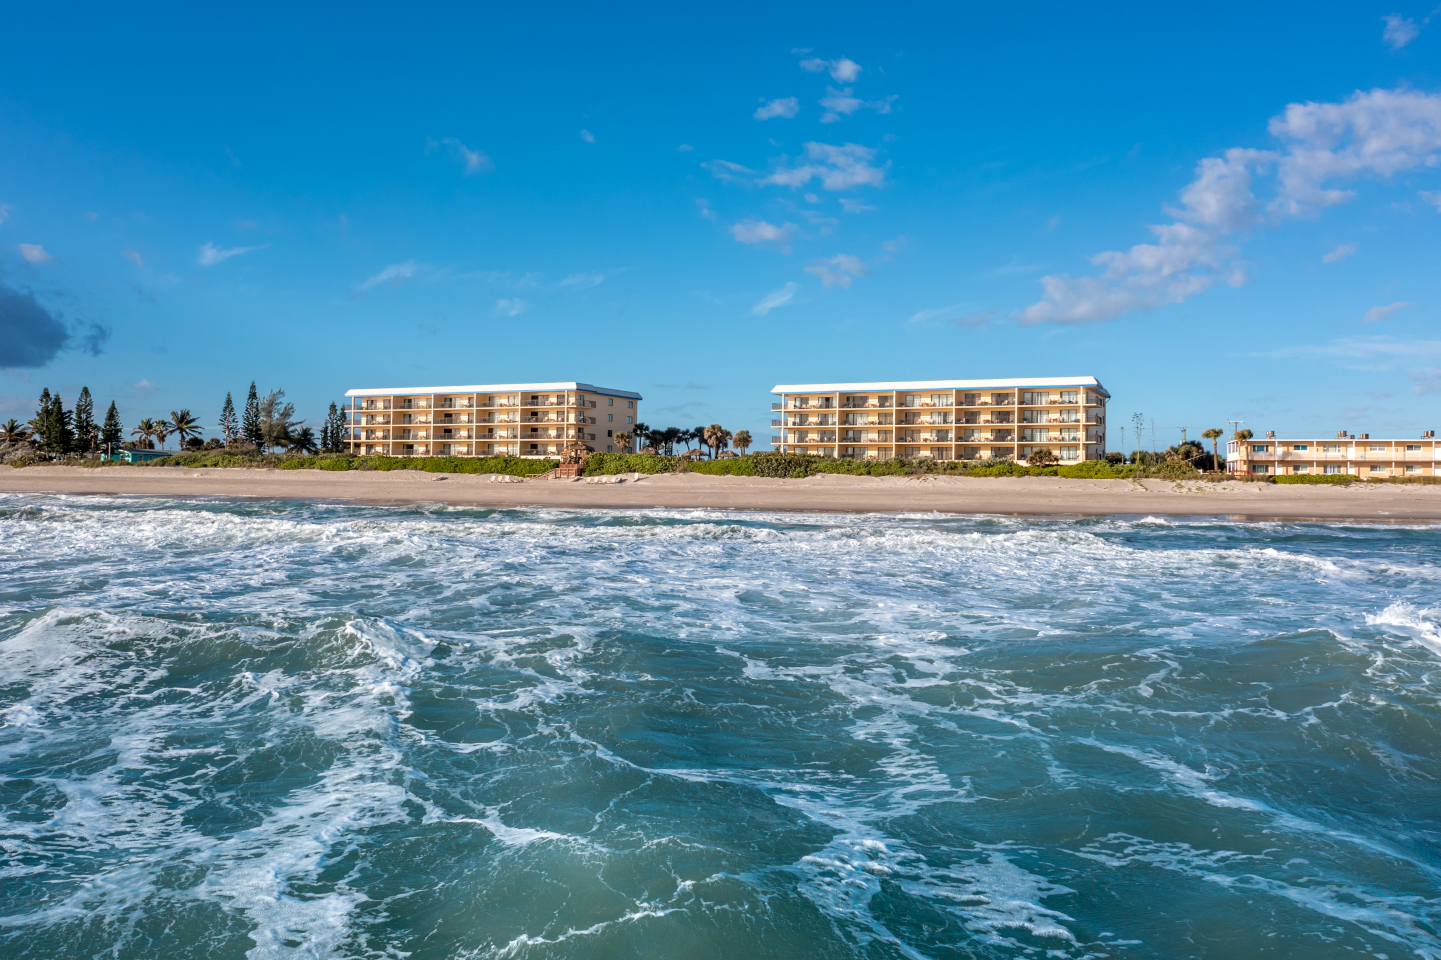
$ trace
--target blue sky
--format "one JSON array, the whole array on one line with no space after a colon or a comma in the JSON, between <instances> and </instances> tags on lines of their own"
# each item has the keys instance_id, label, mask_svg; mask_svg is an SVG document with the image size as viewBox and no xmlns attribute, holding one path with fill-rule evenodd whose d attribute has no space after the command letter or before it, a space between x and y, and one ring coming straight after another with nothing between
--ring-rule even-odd
<instances>
[{"instance_id":1,"label":"blue sky","mask_svg":"<svg viewBox=\"0 0 1441 960\"><path fill-rule=\"evenodd\" d=\"M1137 411L1156 423L1159 442L1238 418L1257 431L1415 433L1441 424L1441 13L1424 4L1228 4L1161 10L1152 5L830 5L600 8L593 5L247 7L237 9L11 6L0 83L0 414L29 418L41 387L117 400L126 423L186 406L213 426L226 392L282 387L312 424L349 387L575 379L641 391L652 426L721 423L769 439L769 387L783 381L1097 375L1114 394L1113 427Z\"/></svg>"}]
</instances>

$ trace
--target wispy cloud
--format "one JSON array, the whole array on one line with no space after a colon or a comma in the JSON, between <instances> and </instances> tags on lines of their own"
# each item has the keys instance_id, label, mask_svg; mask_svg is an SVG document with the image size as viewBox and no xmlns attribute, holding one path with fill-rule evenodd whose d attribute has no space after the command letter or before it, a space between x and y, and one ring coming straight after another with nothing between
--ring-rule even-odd
<instances>
[{"instance_id":1,"label":"wispy cloud","mask_svg":"<svg viewBox=\"0 0 1441 960\"><path fill-rule=\"evenodd\" d=\"M867 276L870 272L869 267L859 258L852 255L840 254L831 258L815 262L805 267L805 271L818 277L826 288L839 287L848 289L852 285L853 278Z\"/></svg>"},{"instance_id":2,"label":"wispy cloud","mask_svg":"<svg viewBox=\"0 0 1441 960\"><path fill-rule=\"evenodd\" d=\"M862 67L848 58L843 57L835 60L825 60L818 58L811 58L801 61L799 65L804 70L815 73L828 72L834 81L838 83L853 83L858 77L862 71Z\"/></svg>"},{"instance_id":3,"label":"wispy cloud","mask_svg":"<svg viewBox=\"0 0 1441 960\"><path fill-rule=\"evenodd\" d=\"M142 257L137 251L128 248L122 251L122 257L132 262L138 267L142 269L146 266Z\"/></svg>"},{"instance_id":4,"label":"wispy cloud","mask_svg":"<svg viewBox=\"0 0 1441 960\"><path fill-rule=\"evenodd\" d=\"M852 143L841 145L807 142L805 158L793 162L784 157L777 159L773 172L757 181L759 184L798 187L804 186L814 179L819 179L824 189L835 191L851 190L864 186L882 187L889 163L878 167L874 162L877 153L875 149Z\"/></svg>"},{"instance_id":5,"label":"wispy cloud","mask_svg":"<svg viewBox=\"0 0 1441 960\"><path fill-rule=\"evenodd\" d=\"M1338 262L1351 256L1356 253L1358 246L1354 243L1339 245L1323 256L1323 262L1328 264Z\"/></svg>"},{"instance_id":6,"label":"wispy cloud","mask_svg":"<svg viewBox=\"0 0 1441 960\"><path fill-rule=\"evenodd\" d=\"M511 317L516 316L530 308L532 304L520 298L502 299L496 301L494 311L498 315Z\"/></svg>"},{"instance_id":7,"label":"wispy cloud","mask_svg":"<svg viewBox=\"0 0 1441 960\"><path fill-rule=\"evenodd\" d=\"M859 213L876 210L875 206L865 204L857 198L843 197L840 200L843 211L849 213Z\"/></svg>"},{"instance_id":8,"label":"wispy cloud","mask_svg":"<svg viewBox=\"0 0 1441 960\"><path fill-rule=\"evenodd\" d=\"M26 262L33 263L41 263L54 259L40 244L18 243L17 247L22 257Z\"/></svg>"},{"instance_id":9,"label":"wispy cloud","mask_svg":"<svg viewBox=\"0 0 1441 960\"><path fill-rule=\"evenodd\" d=\"M1408 378L1415 382L1414 393L1418 395L1425 395L1441 393L1441 368L1412 374Z\"/></svg>"},{"instance_id":10,"label":"wispy cloud","mask_svg":"<svg viewBox=\"0 0 1441 960\"><path fill-rule=\"evenodd\" d=\"M749 244L772 242L787 244L793 239L797 226L788 222L780 226L774 225L764 220L751 219L738 222L729 229L733 236L739 242Z\"/></svg>"},{"instance_id":11,"label":"wispy cloud","mask_svg":"<svg viewBox=\"0 0 1441 960\"><path fill-rule=\"evenodd\" d=\"M678 152L693 152L695 148L687 143L682 143L676 148Z\"/></svg>"},{"instance_id":12,"label":"wispy cloud","mask_svg":"<svg viewBox=\"0 0 1441 960\"><path fill-rule=\"evenodd\" d=\"M11 205L7 204L0 204L0 224L5 223L13 209Z\"/></svg>"},{"instance_id":13,"label":"wispy cloud","mask_svg":"<svg viewBox=\"0 0 1441 960\"><path fill-rule=\"evenodd\" d=\"M908 325L932 327L951 327L972 328L979 327L995 317L998 312L994 309L966 312L965 307L958 305L921 310L907 318Z\"/></svg>"},{"instance_id":14,"label":"wispy cloud","mask_svg":"<svg viewBox=\"0 0 1441 960\"><path fill-rule=\"evenodd\" d=\"M1293 103L1269 122L1269 131L1280 143L1278 150L1232 149L1198 163L1195 179L1180 192L1180 205L1167 210L1176 220L1150 228L1157 242L1093 255L1090 262L1105 268L1100 276L1049 275L1041 279L1043 297L1019 314L1022 324L1104 321L1126 313L1182 302L1222 282L1236 287L1248 281L1247 268L1232 240L1259 225L1313 217L1328 207L1348 201L1355 193L1334 185L1366 176L1384 177L1441 162L1441 96L1403 89L1358 92L1339 103ZM1252 193L1256 177L1274 172L1274 196L1264 204Z\"/></svg>"},{"instance_id":15,"label":"wispy cloud","mask_svg":"<svg viewBox=\"0 0 1441 960\"><path fill-rule=\"evenodd\" d=\"M1294 359L1333 359L1368 365L1365 369L1392 369L1412 362L1441 359L1441 340L1397 339L1385 336L1339 338L1324 344L1302 344L1251 354L1256 357Z\"/></svg>"},{"instance_id":16,"label":"wispy cloud","mask_svg":"<svg viewBox=\"0 0 1441 960\"><path fill-rule=\"evenodd\" d=\"M253 251L265 248L261 246L239 247L225 249L219 249L212 243L208 242L199 247L198 262L201 266L210 267L218 264L227 259Z\"/></svg>"},{"instance_id":17,"label":"wispy cloud","mask_svg":"<svg viewBox=\"0 0 1441 960\"><path fill-rule=\"evenodd\" d=\"M576 273L565 277L559 284L559 288L574 291L584 290L601 284L605 279L604 275L597 273Z\"/></svg>"},{"instance_id":18,"label":"wispy cloud","mask_svg":"<svg viewBox=\"0 0 1441 960\"><path fill-rule=\"evenodd\" d=\"M1436 207L1439 213L1441 210L1441 191L1421 191L1419 195L1428 203Z\"/></svg>"},{"instance_id":19,"label":"wispy cloud","mask_svg":"<svg viewBox=\"0 0 1441 960\"><path fill-rule=\"evenodd\" d=\"M1408 18L1404 18L1397 14L1390 14L1381 18L1385 24L1383 31L1383 41L1394 51L1399 50L1407 45L1419 35L1420 29L1414 21Z\"/></svg>"},{"instance_id":20,"label":"wispy cloud","mask_svg":"<svg viewBox=\"0 0 1441 960\"><path fill-rule=\"evenodd\" d=\"M772 310L792 303L799 288L798 284L788 281L782 288L767 294L750 309L753 314L764 316Z\"/></svg>"},{"instance_id":21,"label":"wispy cloud","mask_svg":"<svg viewBox=\"0 0 1441 960\"><path fill-rule=\"evenodd\" d=\"M441 142L451 148L455 155L462 162L464 169L464 175L469 176L477 173L491 171L494 167L491 158L481 150L469 148L456 137L446 137Z\"/></svg>"},{"instance_id":22,"label":"wispy cloud","mask_svg":"<svg viewBox=\"0 0 1441 960\"><path fill-rule=\"evenodd\" d=\"M799 100L795 97L788 97L766 101L762 97L762 106L754 111L753 116L758 122L778 117L788 119L795 117L799 110Z\"/></svg>"},{"instance_id":23,"label":"wispy cloud","mask_svg":"<svg viewBox=\"0 0 1441 960\"><path fill-rule=\"evenodd\" d=\"M588 129L582 129L579 134L580 138L587 143L595 143L595 137Z\"/></svg>"},{"instance_id":24,"label":"wispy cloud","mask_svg":"<svg viewBox=\"0 0 1441 960\"><path fill-rule=\"evenodd\" d=\"M388 283L393 287L399 286L402 282L415 276L419 270L419 266L415 261L411 260L403 263L388 265L379 272L363 281L357 288L357 295L363 295L372 289L383 284Z\"/></svg>"},{"instance_id":25,"label":"wispy cloud","mask_svg":"<svg viewBox=\"0 0 1441 960\"><path fill-rule=\"evenodd\" d=\"M1395 313L1412 305L1408 302L1401 301L1384 306L1379 306L1368 309L1363 318L1363 322L1368 324L1380 322L1385 320Z\"/></svg>"},{"instance_id":26,"label":"wispy cloud","mask_svg":"<svg viewBox=\"0 0 1441 960\"><path fill-rule=\"evenodd\" d=\"M726 182L737 181L755 176L758 172L736 163L724 160L718 159L702 163L701 167L712 173L716 178Z\"/></svg>"},{"instance_id":27,"label":"wispy cloud","mask_svg":"<svg viewBox=\"0 0 1441 960\"><path fill-rule=\"evenodd\" d=\"M699 213L702 217L715 222L718 218L716 213L710 206L707 200L698 198L696 201Z\"/></svg>"},{"instance_id":28,"label":"wispy cloud","mask_svg":"<svg viewBox=\"0 0 1441 960\"><path fill-rule=\"evenodd\" d=\"M820 119L823 124L835 122L863 108L871 109L880 114L887 114L891 112L893 103L898 97L894 95L880 100L866 101L854 96L850 87L839 89L828 87L826 96L818 102L825 111Z\"/></svg>"}]
</instances>

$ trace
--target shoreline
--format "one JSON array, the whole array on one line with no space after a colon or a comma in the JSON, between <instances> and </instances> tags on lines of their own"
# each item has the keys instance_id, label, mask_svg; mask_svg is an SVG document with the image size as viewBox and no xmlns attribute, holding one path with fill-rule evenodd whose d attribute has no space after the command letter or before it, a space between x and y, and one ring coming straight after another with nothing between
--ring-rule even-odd
<instances>
[{"instance_id":1,"label":"shoreline","mask_svg":"<svg viewBox=\"0 0 1441 960\"><path fill-rule=\"evenodd\" d=\"M342 501L363 504L427 503L500 508L627 509L724 509L887 514L930 512L964 515L1056 517L1132 516L1215 517L1244 521L1441 523L1441 485L1278 485L1231 481L1098 480L1051 477L955 477L943 476L863 477L823 474L799 480L688 474L623 475L575 480L499 478L495 475L426 473L418 471L338 471L231 468L36 466L0 469L0 493L35 493Z\"/></svg>"}]
</instances>

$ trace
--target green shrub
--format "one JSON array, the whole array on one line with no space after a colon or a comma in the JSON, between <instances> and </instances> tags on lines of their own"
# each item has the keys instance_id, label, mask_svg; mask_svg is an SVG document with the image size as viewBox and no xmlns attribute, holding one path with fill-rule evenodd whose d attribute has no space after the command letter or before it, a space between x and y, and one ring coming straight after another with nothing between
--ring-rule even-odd
<instances>
[{"instance_id":1,"label":"green shrub","mask_svg":"<svg viewBox=\"0 0 1441 960\"><path fill-rule=\"evenodd\" d=\"M1132 475L1136 469L1133 465L1113 464L1104 460L1094 460L1058 467L1058 475L1062 477L1085 479L1123 479Z\"/></svg>"},{"instance_id":2,"label":"green shrub","mask_svg":"<svg viewBox=\"0 0 1441 960\"><path fill-rule=\"evenodd\" d=\"M676 472L680 467L682 458L653 454L602 453L589 456L584 461L582 472L585 476L611 475L630 472L649 474Z\"/></svg>"},{"instance_id":3,"label":"green shrub","mask_svg":"<svg viewBox=\"0 0 1441 960\"><path fill-rule=\"evenodd\" d=\"M1348 474L1308 474L1294 475L1279 475L1274 477L1274 482L1284 484L1314 484L1349 485L1357 480L1356 476Z\"/></svg>"},{"instance_id":4,"label":"green shrub","mask_svg":"<svg viewBox=\"0 0 1441 960\"><path fill-rule=\"evenodd\" d=\"M755 476L754 468L751 457L738 456L733 458L696 461L687 465L689 471L705 475L740 476Z\"/></svg>"}]
</instances>

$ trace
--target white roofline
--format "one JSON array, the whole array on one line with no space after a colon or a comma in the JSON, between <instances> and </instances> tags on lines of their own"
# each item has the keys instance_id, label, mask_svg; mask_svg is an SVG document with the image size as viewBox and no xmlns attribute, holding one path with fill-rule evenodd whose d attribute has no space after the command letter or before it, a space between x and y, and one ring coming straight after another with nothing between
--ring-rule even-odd
<instances>
[{"instance_id":1,"label":"white roofline","mask_svg":"<svg viewBox=\"0 0 1441 960\"><path fill-rule=\"evenodd\" d=\"M1002 379L902 381L804 384L779 384L772 388L773 394L842 392L868 392L902 390L1007 388L1077 386L1094 387L1106 397L1111 396L1096 378L1087 376L1077 377Z\"/></svg>"},{"instance_id":2,"label":"white roofline","mask_svg":"<svg viewBox=\"0 0 1441 960\"><path fill-rule=\"evenodd\" d=\"M352 389L346 391L345 396L350 397L400 396L430 394L467 394L536 391L575 391L628 399L641 400L641 395L634 392L597 386L580 382L549 382L543 383L492 384L398 388Z\"/></svg>"}]
</instances>

